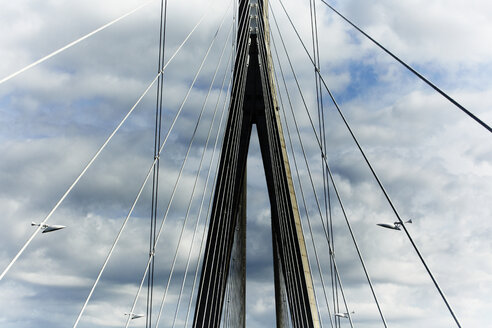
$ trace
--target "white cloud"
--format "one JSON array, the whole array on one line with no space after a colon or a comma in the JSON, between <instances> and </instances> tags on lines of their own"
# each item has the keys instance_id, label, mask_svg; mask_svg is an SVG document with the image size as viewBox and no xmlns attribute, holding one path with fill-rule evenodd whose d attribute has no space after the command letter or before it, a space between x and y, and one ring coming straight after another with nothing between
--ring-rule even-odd
<instances>
[{"instance_id":1,"label":"white cloud","mask_svg":"<svg viewBox=\"0 0 492 328\"><path fill-rule=\"evenodd\" d=\"M491 263L490 187L492 154L488 133L408 73L330 12L322 3L316 3L319 15L321 66L325 77L402 216L415 220L409 229L465 327L490 325ZM58 56L0 86L0 241L0 264L3 269L33 231L30 222L42 219L156 74L159 9L159 1ZM71 326L151 163L152 162L155 87L50 222L69 226L60 232L39 236L1 283L0 303L2 328ZM484 0L460 1L353 1L336 3L337 8L377 39L428 76L485 121L492 122L491 51L488 41L492 36L491 5ZM433 327L451 327L453 322L402 232L381 230L375 223L396 221L329 100L325 96L329 162L390 327L428 326L429 317ZM37 2L23 0L3 4L0 19L1 36L0 78L136 7L140 1ZM124 320L142 275L148 255L148 214L150 210L150 186L146 190L95 293L82 324L89 327L119 326ZM258 145L252 143L248 167L248 326L272 327L274 313L269 206ZM229 18L198 83L200 90L194 91L161 158L160 219L163 214L175 180L229 24ZM156 271L156 300L160 300L171 264L204 142L218 91L214 89L159 246ZM173 64L166 70L164 133L185 94L226 7L219 1ZM332 194L337 259L356 324L365 327L380 327L380 322L338 205ZM312 67L276 0L272 3L310 111L315 119L316 105ZM209 3L196 1L169 2L167 58L187 35ZM320 198L322 194L322 176L317 144L284 54L281 60ZM292 136L318 247L325 248L316 205L296 136ZM308 3L284 1L307 46L311 49ZM182 247L166 307L165 318L173 316L172 301L176 301L188 251ZM189 246L199 204L198 196L192 205L184 246ZM196 245L186 286L189 293L198 250ZM279 81L290 129L294 132L283 84ZM329 280L328 258L323 252L320 261ZM144 291L135 312L146 312ZM319 289L317 270L313 265L313 277ZM326 309L322 309L323 322L328 323ZM197 187L205 186L203 173ZM280 38L274 38L282 55ZM297 194L302 216L304 206ZM310 254L310 237L306 238Z\"/></svg>"}]
</instances>

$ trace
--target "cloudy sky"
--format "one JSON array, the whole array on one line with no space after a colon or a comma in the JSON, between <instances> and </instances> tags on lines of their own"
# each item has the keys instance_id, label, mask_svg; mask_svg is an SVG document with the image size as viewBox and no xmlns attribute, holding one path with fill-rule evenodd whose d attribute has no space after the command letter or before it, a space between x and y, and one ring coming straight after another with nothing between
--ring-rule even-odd
<instances>
[{"instance_id":1,"label":"cloudy sky","mask_svg":"<svg viewBox=\"0 0 492 328\"><path fill-rule=\"evenodd\" d=\"M321 71L403 218L414 220L408 228L464 327L486 327L492 324L492 222L492 147L489 133L371 44L322 4L317 2L320 43ZM0 267L2 272L34 230L29 223L43 219L156 76L160 1L153 1L143 9L38 66L0 84ZM56 233L38 235L0 283L0 326L5 327L68 327L74 323L153 160L155 85L49 221L69 227ZM163 129L166 133L225 14L225 19L202 70L162 154L158 218L163 216L216 67L218 72L160 240L156 256L156 316L168 276L210 125L211 135L186 227L169 293L166 298L161 326L171 326L209 167L214 168L218 156L211 158L230 74L231 41L227 39L231 26L233 6L227 1L169 1L169 14L166 59L175 51L205 12L204 21L166 70ZM492 4L485 0L377 1L346 0L329 2L488 123L492 124L492 46ZM404 233L376 227L376 223L396 221L339 117L325 95L325 113L329 162L389 327L452 327L454 323ZM46 1L2 1L0 13L0 79L139 6L144 1ZM121 327L135 297L148 257L148 231L151 191L147 185L80 323L80 327ZM271 260L269 206L257 138L253 135L248 162L247 327L272 327L274 320L273 275ZM355 326L368 328L382 326L341 211L332 198L337 261ZM322 194L322 171L316 141L276 29L271 26L318 194ZM271 2L310 112L316 117L316 98L313 70L277 0ZM294 154L289 150L292 168L295 153L314 230L321 231L320 220L297 136L293 134ZM183 326L212 182L208 185L177 324ZM306 44L310 46L309 1L283 1ZM330 325L314 258L310 259L324 326ZM319 249L322 268L329 280L326 241L315 231L314 240ZM303 206L298 195L309 254L314 255ZM284 102L289 130L295 130L282 83L278 88ZM141 293L135 312L145 312L145 292ZM132 327L145 326L145 320L133 320ZM296 191L301 190L295 175Z\"/></svg>"}]
</instances>

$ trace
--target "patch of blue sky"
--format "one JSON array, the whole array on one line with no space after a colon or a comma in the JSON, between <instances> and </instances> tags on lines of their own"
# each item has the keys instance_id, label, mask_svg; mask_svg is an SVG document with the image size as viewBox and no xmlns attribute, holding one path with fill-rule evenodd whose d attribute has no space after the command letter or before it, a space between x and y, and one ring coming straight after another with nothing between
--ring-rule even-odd
<instances>
[{"instance_id":1,"label":"patch of blue sky","mask_svg":"<svg viewBox=\"0 0 492 328\"><path fill-rule=\"evenodd\" d=\"M72 124L79 129L81 133L106 133L114 129L124 116L129 109L131 105L127 103L127 107L122 108L117 105L115 106L112 102L101 97L85 98L79 99L71 103L69 108L67 108L69 115L67 118L67 123ZM145 104L141 102L123 126L121 130L132 131L142 129L142 125L146 127L154 122L148 115L155 115L155 104L150 108Z\"/></svg>"},{"instance_id":2,"label":"patch of blue sky","mask_svg":"<svg viewBox=\"0 0 492 328\"><path fill-rule=\"evenodd\" d=\"M437 61L433 60L414 62L410 60L403 54L395 52L390 48L387 49L394 52L394 54L441 89L448 90L459 89L486 90L492 82L489 77L492 72L492 65L488 62L460 62L456 64L447 64L446 61ZM364 91L359 88L364 85L364 82L373 83L377 81L379 85L383 82L377 78L383 68L368 67L361 62L350 62L348 68L353 82L341 96L343 100L350 99L350 95L355 91L360 95ZM421 80L417 76L394 59L394 65L399 67L399 76L401 80L393 81L393 83L402 83ZM350 39L350 43L361 45L362 42L371 42L366 39L358 32L350 29L347 33ZM377 56L377 59L382 59L386 56L391 59L389 55L371 43L374 48L371 56ZM338 72L340 73L347 70L347 66L342 66ZM385 60L384 66L387 70L389 66ZM383 46L387 46L383 41L379 40ZM447 54L443 54L444 60ZM423 86L425 82L421 82ZM353 73L357 70L356 74Z\"/></svg>"},{"instance_id":3,"label":"patch of blue sky","mask_svg":"<svg viewBox=\"0 0 492 328\"><path fill-rule=\"evenodd\" d=\"M336 93L335 98L340 102L346 102L358 97L365 96L375 84L384 83L380 78L378 72L375 70L374 65L368 65L361 61L351 61L349 65L335 69L335 73L340 74L348 70L351 79L349 84L343 90Z\"/></svg>"},{"instance_id":4,"label":"patch of blue sky","mask_svg":"<svg viewBox=\"0 0 492 328\"><path fill-rule=\"evenodd\" d=\"M450 81L448 77L449 75L449 70L442 64L435 62L426 62L424 63L407 63L411 66L418 72L431 81L439 87L445 87ZM413 73L408 72L412 75Z\"/></svg>"},{"instance_id":5,"label":"patch of blue sky","mask_svg":"<svg viewBox=\"0 0 492 328\"><path fill-rule=\"evenodd\" d=\"M53 111L56 113L56 106L50 105L41 105L37 104L35 98L31 99L25 93L20 92L16 93L11 93L0 98L0 128L1 126L0 139L5 140L40 139L53 136L57 129L53 129L53 125L59 123L55 120L51 119Z\"/></svg>"},{"instance_id":6,"label":"patch of blue sky","mask_svg":"<svg viewBox=\"0 0 492 328\"><path fill-rule=\"evenodd\" d=\"M7 95L0 97L0 109L4 109L6 107L10 105L11 101L11 94L7 94Z\"/></svg>"},{"instance_id":7,"label":"patch of blue sky","mask_svg":"<svg viewBox=\"0 0 492 328\"><path fill-rule=\"evenodd\" d=\"M82 99L78 99L69 104L55 104L45 106L42 110L51 117L56 118L51 124L55 125L59 133L66 134L83 134L87 133L92 134L99 130L105 130L114 125L114 122L110 122L106 119L101 119L101 115L98 115L98 110L96 109L104 106L104 100L96 98L90 99L84 98Z\"/></svg>"},{"instance_id":8,"label":"patch of blue sky","mask_svg":"<svg viewBox=\"0 0 492 328\"><path fill-rule=\"evenodd\" d=\"M68 74L66 75L74 76L78 73L80 73L79 71L79 67L76 65L68 65L63 61L63 57L60 58L62 59L58 61L54 61L50 63L50 69L57 73Z\"/></svg>"},{"instance_id":9,"label":"patch of blue sky","mask_svg":"<svg viewBox=\"0 0 492 328\"><path fill-rule=\"evenodd\" d=\"M202 93L207 93L210 87L211 81L212 83L211 76L205 76L203 77L199 77L196 82L194 86L194 92L198 91ZM212 88L212 92L220 92L224 75L224 69L223 69L218 72L216 77ZM227 85L226 84L223 88L223 92L226 92ZM213 98L208 100L209 102L215 97L211 97Z\"/></svg>"},{"instance_id":10,"label":"patch of blue sky","mask_svg":"<svg viewBox=\"0 0 492 328\"><path fill-rule=\"evenodd\" d=\"M453 68L440 66L434 64L416 65L416 70L423 74L439 87L442 88L451 90L456 89L466 89L474 91L484 91L490 88L492 81L490 77L492 74L492 66L490 62L487 63L461 63L454 67Z\"/></svg>"},{"instance_id":11,"label":"patch of blue sky","mask_svg":"<svg viewBox=\"0 0 492 328\"><path fill-rule=\"evenodd\" d=\"M102 99L96 98L85 98L76 100L70 103L49 102L44 102L29 110L24 110L16 107L20 105L13 103L13 95L1 98L0 103L1 122L6 128L0 134L3 138L18 139L35 139L50 138L60 136L94 134L107 131L115 127L118 119L114 109L108 108L108 104Z\"/></svg>"},{"instance_id":12,"label":"patch of blue sky","mask_svg":"<svg viewBox=\"0 0 492 328\"><path fill-rule=\"evenodd\" d=\"M0 141L4 142L8 140L17 139L17 135L16 130L12 123L13 122L21 122L21 117L20 113L12 109L12 95L8 94L0 98Z\"/></svg>"}]
</instances>

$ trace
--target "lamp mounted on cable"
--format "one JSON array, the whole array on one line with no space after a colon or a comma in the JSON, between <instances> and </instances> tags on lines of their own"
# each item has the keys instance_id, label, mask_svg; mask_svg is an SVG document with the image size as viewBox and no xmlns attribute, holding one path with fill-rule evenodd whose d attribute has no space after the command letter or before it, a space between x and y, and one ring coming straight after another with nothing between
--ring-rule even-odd
<instances>
[{"instance_id":1,"label":"lamp mounted on cable","mask_svg":"<svg viewBox=\"0 0 492 328\"><path fill-rule=\"evenodd\" d=\"M45 233L60 230L66 228L66 226L60 225L53 225L41 224L33 222L32 221L31 226L41 226L41 229L43 229L42 233Z\"/></svg>"},{"instance_id":2,"label":"lamp mounted on cable","mask_svg":"<svg viewBox=\"0 0 492 328\"><path fill-rule=\"evenodd\" d=\"M340 313L335 313L334 316L340 318L349 318L349 313L347 312L338 312ZM351 313L350 311L350 314L354 314L355 312L356 311L352 311Z\"/></svg>"},{"instance_id":3,"label":"lamp mounted on cable","mask_svg":"<svg viewBox=\"0 0 492 328\"><path fill-rule=\"evenodd\" d=\"M386 228L396 230L401 230L401 227L402 223L398 221L391 224L383 223L379 223L376 225ZM411 219L405 222L406 223L412 223L412 221Z\"/></svg>"},{"instance_id":4,"label":"lamp mounted on cable","mask_svg":"<svg viewBox=\"0 0 492 328\"><path fill-rule=\"evenodd\" d=\"M130 318L131 320L138 319L146 316L142 314L128 313L123 314L126 316L130 316Z\"/></svg>"}]
</instances>

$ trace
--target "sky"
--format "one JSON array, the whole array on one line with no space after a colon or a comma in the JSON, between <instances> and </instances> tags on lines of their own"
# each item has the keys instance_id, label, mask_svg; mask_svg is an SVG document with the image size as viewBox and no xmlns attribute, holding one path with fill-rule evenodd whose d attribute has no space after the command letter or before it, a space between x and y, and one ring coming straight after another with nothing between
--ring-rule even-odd
<instances>
[{"instance_id":1,"label":"sky","mask_svg":"<svg viewBox=\"0 0 492 328\"><path fill-rule=\"evenodd\" d=\"M321 72L403 219L413 219L407 227L464 327L486 327L492 324L492 221L492 151L490 133L429 88L317 1ZM41 222L157 75L160 1L154 1L141 10L50 59L0 85L0 269L4 269L33 232L32 221ZM48 222L68 226L57 232L38 235L0 283L0 326L5 327L72 327L153 160L156 89L155 84L112 140ZM232 22L233 6L227 1L169 1L165 59L169 59L204 13L203 22L165 71L163 133L167 132L224 16L223 24L160 158L159 216L162 220L215 69L219 69L170 210L156 253L156 317L185 218L184 246L179 249L174 276L165 303L161 325L170 328L205 185L207 189L177 324L183 326L212 183L206 184L208 167L216 167L217 153L212 154L230 76L232 41L227 38ZM492 121L492 46L492 4L486 0L377 1L328 1L377 40L390 49L490 125ZM331 102L324 96L328 161L389 327L454 327L453 320L404 234L375 225L397 221ZM130 0L46 1L20 0L0 4L0 79L7 76L137 7L144 1ZM134 299L147 262L151 185L146 186L78 327L121 327ZM253 132L248 158L247 327L273 327L275 316L269 204L257 138ZM335 255L355 326L370 328L382 325L339 205L333 195ZM297 136L292 134L294 151L288 150L293 171L295 154L301 178L293 174L322 321L327 328L329 321L311 241L315 240L325 278L329 279L328 258L315 200ZM279 79L282 66L318 195L323 195L321 164L316 140L272 18L272 31L281 64L274 60ZM305 102L317 125L314 70L279 4L278 0L271 2L303 93ZM282 0L306 45L311 52L311 32L308 1ZM210 126L211 136L188 219L185 215ZM282 81L277 87L291 132L295 130ZM140 297L134 312L145 313L145 290ZM306 208L313 224L314 236L308 234ZM133 320L131 327L145 327L145 319ZM307 199L306 206L301 202L299 179Z\"/></svg>"}]
</instances>

